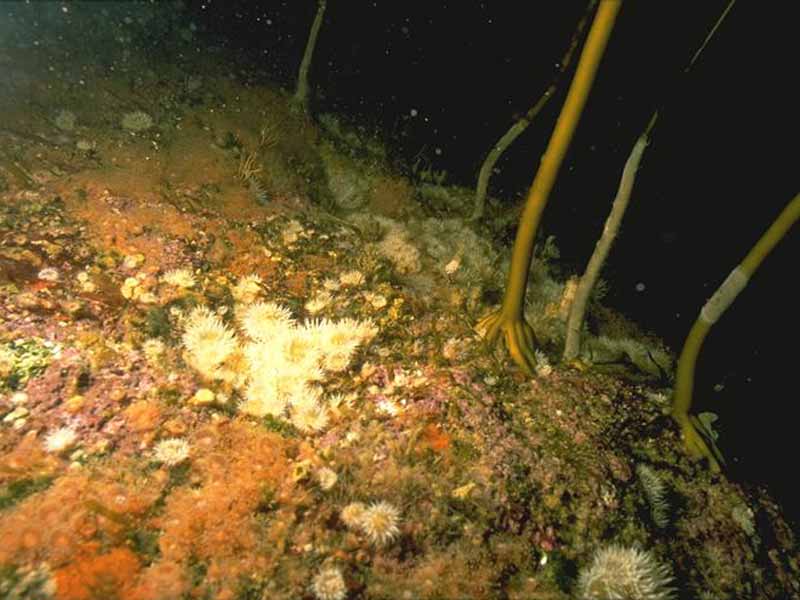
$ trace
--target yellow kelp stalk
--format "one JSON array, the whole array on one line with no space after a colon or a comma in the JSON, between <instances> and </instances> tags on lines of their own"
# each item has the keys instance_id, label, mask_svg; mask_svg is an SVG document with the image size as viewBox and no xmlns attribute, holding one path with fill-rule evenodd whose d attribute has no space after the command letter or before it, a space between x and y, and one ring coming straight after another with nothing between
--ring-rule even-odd
<instances>
[{"instance_id":1,"label":"yellow kelp stalk","mask_svg":"<svg viewBox=\"0 0 800 600\"><path fill-rule=\"evenodd\" d=\"M580 352L581 337L586 305L618 231L622 219L627 207L641 157L647 145L649 136L659 115L656 110L645 131L637 141L625 165L619 188L599 241L575 292L575 297L570 308L566 331L566 339L563 360L567 362L576 360ZM730 0L683 72L688 74L734 5L735 0Z\"/></svg>"},{"instance_id":2,"label":"yellow kelp stalk","mask_svg":"<svg viewBox=\"0 0 800 600\"><path fill-rule=\"evenodd\" d=\"M304 111L308 111L308 94L309 90L308 77L313 54L326 7L326 0L318 0L318 4L317 11L315 16L299 70L297 86L293 99L294 103Z\"/></svg>"},{"instance_id":3,"label":"yellow kelp stalk","mask_svg":"<svg viewBox=\"0 0 800 600\"><path fill-rule=\"evenodd\" d=\"M736 297L748 283L749 279L776 244L781 240L790 228L800 217L800 192L789 203L740 264L731 273L703 307L698 318L689 332L678 361L676 379L671 416L678 423L687 452L695 459L707 458L712 469L718 471L724 462L709 433L694 415L689 415L692 399L695 366L698 355L704 340L711 327L732 303Z\"/></svg>"},{"instance_id":4,"label":"yellow kelp stalk","mask_svg":"<svg viewBox=\"0 0 800 600\"><path fill-rule=\"evenodd\" d=\"M529 191L515 239L505 295L500 309L484 318L475 327L490 345L497 342L502 331L510 356L527 374L533 375L535 364L534 349L535 339L532 329L524 319L524 299L533 251L533 245L541 216L580 117L621 5L621 0L602 0L599 6L582 52L566 99L543 157L538 171Z\"/></svg>"},{"instance_id":5,"label":"yellow kelp stalk","mask_svg":"<svg viewBox=\"0 0 800 600\"><path fill-rule=\"evenodd\" d=\"M486 199L490 177L494 170L495 165L505 151L529 126L554 95L563 75L571 65L575 51L588 22L589 17L593 12L598 0L589 0L584 14L581 18L575 30L565 53L562 58L557 64L557 70L550 83L536 103L528 110L526 114L519 118L495 144L485 158L480 170L476 190L475 203L470 220L474 222L479 221L484 217Z\"/></svg>"}]
</instances>

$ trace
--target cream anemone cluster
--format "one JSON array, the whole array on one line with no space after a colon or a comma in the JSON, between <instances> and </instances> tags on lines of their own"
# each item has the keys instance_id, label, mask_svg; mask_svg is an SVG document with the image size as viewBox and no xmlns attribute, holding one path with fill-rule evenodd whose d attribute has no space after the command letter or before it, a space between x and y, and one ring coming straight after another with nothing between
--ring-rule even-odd
<instances>
[{"instance_id":1,"label":"cream anemone cluster","mask_svg":"<svg viewBox=\"0 0 800 600\"><path fill-rule=\"evenodd\" d=\"M203 307L198 307L191 312L186 322L182 340L186 352L185 357L188 364L205 378L210 380L235 381L237 377L236 365L240 362L235 359L242 351L234 331L222 322L222 318Z\"/></svg>"},{"instance_id":2,"label":"cream anemone cluster","mask_svg":"<svg viewBox=\"0 0 800 600\"><path fill-rule=\"evenodd\" d=\"M313 579L311 589L315 597L319 600L343 600L347 594L347 587L343 576L339 568L332 566L322 568Z\"/></svg>"},{"instance_id":3,"label":"cream anemone cluster","mask_svg":"<svg viewBox=\"0 0 800 600\"><path fill-rule=\"evenodd\" d=\"M399 534L400 511L391 503L384 501L379 501L367 506L360 502L353 502L344 507L340 512L340 517L342 521L348 528L360 531L376 546L386 545L395 539Z\"/></svg>"},{"instance_id":4,"label":"cream anemone cluster","mask_svg":"<svg viewBox=\"0 0 800 600\"><path fill-rule=\"evenodd\" d=\"M577 596L580 600L612 600L629 598L640 600L672 600L676 597L675 590L672 586L673 580L669 567L661 563L648 552L635 547L626 547L618 545L610 545L597 550L590 566L579 572Z\"/></svg>"},{"instance_id":5,"label":"cream anemone cluster","mask_svg":"<svg viewBox=\"0 0 800 600\"><path fill-rule=\"evenodd\" d=\"M239 408L243 413L258 417L271 416L285 418L303 432L323 431L330 418L328 404L324 399L321 385L329 374L347 369L359 347L372 339L378 331L373 322L346 318L335 322L325 319L316 319L300 324L295 321L289 309L271 302L256 301L248 304L239 304L235 311L235 327L225 324L220 317L205 308L197 308L189 314L184 324L183 343L187 363L207 380L224 382L233 386L243 398Z\"/></svg>"},{"instance_id":6,"label":"cream anemone cluster","mask_svg":"<svg viewBox=\"0 0 800 600\"><path fill-rule=\"evenodd\" d=\"M76 431L69 427L63 427L50 432L46 437L44 441L44 445L47 452L58 454L70 449L75 445L78 440L78 436Z\"/></svg>"},{"instance_id":7,"label":"cream anemone cluster","mask_svg":"<svg viewBox=\"0 0 800 600\"><path fill-rule=\"evenodd\" d=\"M153 453L153 458L156 462L160 462L169 467L176 466L189 458L190 450L189 444L185 440L177 438L170 438L161 441L156 444Z\"/></svg>"}]
</instances>

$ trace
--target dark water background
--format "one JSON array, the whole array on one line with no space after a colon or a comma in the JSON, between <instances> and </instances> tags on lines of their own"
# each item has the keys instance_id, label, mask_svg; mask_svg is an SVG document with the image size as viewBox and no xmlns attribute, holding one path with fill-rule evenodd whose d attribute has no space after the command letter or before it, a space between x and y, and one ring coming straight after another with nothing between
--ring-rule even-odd
<instances>
[{"instance_id":1,"label":"dark water background","mask_svg":"<svg viewBox=\"0 0 800 600\"><path fill-rule=\"evenodd\" d=\"M581 272L600 234L630 148L657 106L663 110L645 157L623 227L603 274L612 286L607 302L679 350L700 308L798 190L795 22L788 2L738 2L690 74L680 74L729 0L658 2L626 0L582 120L545 212L543 232L556 236L566 270ZM510 125L537 100L551 78L585 6L584 0L556 0L535 3L459 0L396 1L329 0L311 72L315 111L330 111L374 130L386 140L395 159L407 166L422 155L434 169L448 171L449 182L472 187L485 153ZM794 375L799 365L798 329L800 236L796 225L768 259L707 339L698 364L694 411L717 412L721 445L734 480L766 484L796 524L800 518L800 495L794 491L798 390ZM169 57L170 36L191 24L193 53L229 61L232 75L292 87L317 4L311 0L245 2L241 0L186 1L175 23L153 22L152 47L159 57ZM503 157L491 182L491 193L511 204L526 193L566 92L563 85L556 98ZM14 3L0 3L0 19ZM49 2L51 8L71 3Z\"/></svg>"}]
</instances>

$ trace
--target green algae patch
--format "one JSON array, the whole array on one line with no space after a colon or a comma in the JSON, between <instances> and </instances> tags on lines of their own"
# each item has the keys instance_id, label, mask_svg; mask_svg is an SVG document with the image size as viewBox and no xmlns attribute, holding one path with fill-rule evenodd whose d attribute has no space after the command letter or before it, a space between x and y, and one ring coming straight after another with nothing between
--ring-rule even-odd
<instances>
[{"instance_id":1,"label":"green algae patch","mask_svg":"<svg viewBox=\"0 0 800 600\"><path fill-rule=\"evenodd\" d=\"M40 375L54 359L58 357L60 350L57 345L35 338L15 340L0 345L0 390L16 390L21 388L27 381Z\"/></svg>"},{"instance_id":2,"label":"green algae patch","mask_svg":"<svg viewBox=\"0 0 800 600\"><path fill-rule=\"evenodd\" d=\"M20 479L0 486L0 510L5 510L13 506L27 497L44 490L50 486L55 477L47 476L44 477L30 478Z\"/></svg>"}]
</instances>

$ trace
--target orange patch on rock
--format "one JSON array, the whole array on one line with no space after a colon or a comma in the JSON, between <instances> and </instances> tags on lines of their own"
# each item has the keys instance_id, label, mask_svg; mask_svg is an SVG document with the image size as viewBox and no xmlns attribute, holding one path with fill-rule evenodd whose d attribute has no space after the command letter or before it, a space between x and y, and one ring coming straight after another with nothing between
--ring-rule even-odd
<instances>
[{"instance_id":1,"label":"orange patch on rock","mask_svg":"<svg viewBox=\"0 0 800 600\"><path fill-rule=\"evenodd\" d=\"M109 553L100 555L94 554L84 556L72 563L54 572L54 578L56 585L56 597L60 600L103 600L120 597L125 589L129 587L141 568L140 562L134 553L126 548L114 548Z\"/></svg>"},{"instance_id":2,"label":"orange patch on rock","mask_svg":"<svg viewBox=\"0 0 800 600\"><path fill-rule=\"evenodd\" d=\"M35 433L29 433L23 437L15 448L0 457L0 484L22 478L51 475L57 472L61 465L60 461L55 457L45 452L40 439Z\"/></svg>"},{"instance_id":3,"label":"orange patch on rock","mask_svg":"<svg viewBox=\"0 0 800 600\"><path fill-rule=\"evenodd\" d=\"M255 274L261 277L263 281L269 282L277 268L276 263L272 261L270 257L265 254L263 245L259 236L254 231L232 229L226 232L227 239L232 249L232 255L226 269L231 274L236 277Z\"/></svg>"},{"instance_id":4,"label":"orange patch on rock","mask_svg":"<svg viewBox=\"0 0 800 600\"><path fill-rule=\"evenodd\" d=\"M207 570L204 582L197 584L201 588L224 589L237 583L239 578L256 572L268 574L280 558L288 530L277 536L265 536L264 525L258 520L258 509L266 490L274 490L274 497L296 497L284 487L293 485L288 477L289 466L285 456L283 439L244 422L234 421L228 425L199 432L195 439L192 463L194 474L202 485L196 488L182 487L176 489L167 497L163 513L153 518L152 525L162 531L159 541L162 561L184 564L193 559L206 562Z\"/></svg>"},{"instance_id":5,"label":"orange patch on rock","mask_svg":"<svg viewBox=\"0 0 800 600\"><path fill-rule=\"evenodd\" d=\"M236 254L227 267L228 272L237 277L247 276L253 274L258 275L267 285L273 277L277 269L277 265L267 257L249 252L243 252L240 254Z\"/></svg>"},{"instance_id":6,"label":"orange patch on rock","mask_svg":"<svg viewBox=\"0 0 800 600\"><path fill-rule=\"evenodd\" d=\"M159 423L161 415L158 405L149 401L143 400L131 404L124 412L128 425L129 429L136 432L144 432L154 430Z\"/></svg>"},{"instance_id":7,"label":"orange patch on rock","mask_svg":"<svg viewBox=\"0 0 800 600\"><path fill-rule=\"evenodd\" d=\"M435 452L440 453L446 452L450 448L451 439L450 435L440 429L441 428L434 424L428 424L423 431L422 440L424 446L429 448Z\"/></svg>"},{"instance_id":8,"label":"orange patch on rock","mask_svg":"<svg viewBox=\"0 0 800 600\"><path fill-rule=\"evenodd\" d=\"M190 589L187 571L183 564L164 560L154 563L142 571L138 581L133 589L126 596L126 600L162 600L166 598L182 598Z\"/></svg>"},{"instance_id":9,"label":"orange patch on rock","mask_svg":"<svg viewBox=\"0 0 800 600\"><path fill-rule=\"evenodd\" d=\"M48 489L23 500L11 509L4 511L0 524L0 564L16 563L47 558L51 565L57 564L72 559L78 545L84 541L79 525L82 517L81 508L81 500L89 484L89 478L76 474L70 474L60 478Z\"/></svg>"},{"instance_id":10,"label":"orange patch on rock","mask_svg":"<svg viewBox=\"0 0 800 600\"><path fill-rule=\"evenodd\" d=\"M21 532L20 541L20 545L24 550L29 551L39 546L40 546L42 539L41 532L34 529L28 529Z\"/></svg>"},{"instance_id":11,"label":"orange patch on rock","mask_svg":"<svg viewBox=\"0 0 800 600\"><path fill-rule=\"evenodd\" d=\"M287 276L284 282L284 286L287 292L297 297L304 298L307 293L306 289L307 281L307 273L303 272L298 272Z\"/></svg>"},{"instance_id":12,"label":"orange patch on rock","mask_svg":"<svg viewBox=\"0 0 800 600\"><path fill-rule=\"evenodd\" d=\"M86 193L83 201L72 200L67 202L68 207L77 218L85 219L90 239L94 239L105 250L115 249L124 254L142 253L151 262L158 264L163 252L163 238L167 236L194 238L197 229L191 218L174 207L164 203L148 187L146 178L142 179L135 169L124 181L113 187L105 179L101 182L89 179L71 182L71 189L82 183ZM144 231L157 231L160 235L145 235ZM87 178L91 175L80 174Z\"/></svg>"}]
</instances>

